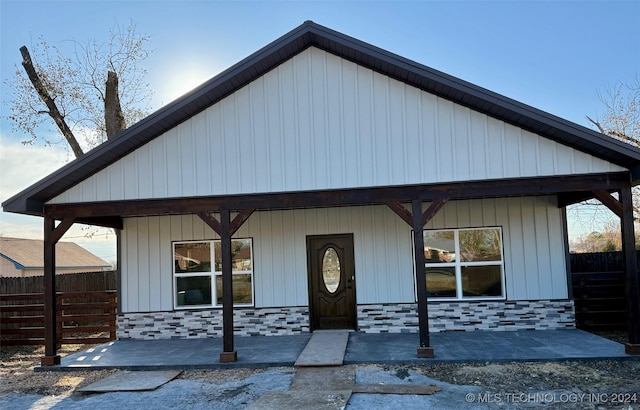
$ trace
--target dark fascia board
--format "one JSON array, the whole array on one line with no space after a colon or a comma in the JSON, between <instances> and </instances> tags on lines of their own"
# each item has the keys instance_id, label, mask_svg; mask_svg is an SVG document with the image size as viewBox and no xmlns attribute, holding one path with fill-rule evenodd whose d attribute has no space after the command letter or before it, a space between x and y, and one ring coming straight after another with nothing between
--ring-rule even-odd
<instances>
[{"instance_id":1,"label":"dark fascia board","mask_svg":"<svg viewBox=\"0 0 640 410\"><path fill-rule=\"evenodd\" d=\"M309 21L308 21L249 56L195 89L155 112L126 130L6 201L2 204L4 211L38 215L43 215L44 203L162 134L212 105L306 49L313 46L421 89L493 117L632 170L640 169L640 149L620 141L441 72Z\"/></svg>"}]
</instances>

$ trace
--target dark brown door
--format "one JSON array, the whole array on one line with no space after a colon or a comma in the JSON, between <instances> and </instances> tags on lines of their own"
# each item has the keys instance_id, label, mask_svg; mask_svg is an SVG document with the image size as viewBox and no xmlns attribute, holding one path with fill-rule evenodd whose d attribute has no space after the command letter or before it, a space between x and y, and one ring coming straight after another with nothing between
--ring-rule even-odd
<instances>
[{"instance_id":1,"label":"dark brown door","mask_svg":"<svg viewBox=\"0 0 640 410\"><path fill-rule=\"evenodd\" d=\"M330 329L356 329L356 310L355 277L353 240L353 234L340 234L337 235L307 236L307 245L310 321L311 330Z\"/></svg>"}]
</instances>

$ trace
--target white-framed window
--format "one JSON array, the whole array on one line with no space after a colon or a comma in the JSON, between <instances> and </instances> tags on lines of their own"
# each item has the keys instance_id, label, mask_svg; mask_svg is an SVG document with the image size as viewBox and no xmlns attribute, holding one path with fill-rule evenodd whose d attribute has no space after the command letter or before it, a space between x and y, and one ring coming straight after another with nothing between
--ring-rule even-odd
<instances>
[{"instance_id":1,"label":"white-framed window","mask_svg":"<svg viewBox=\"0 0 640 410\"><path fill-rule=\"evenodd\" d=\"M425 255L425 271L427 286L427 295L430 300L491 299L505 299L504 260L502 242L502 231L500 227L483 227L479 228L428 230L423 231Z\"/></svg>"},{"instance_id":2,"label":"white-framed window","mask_svg":"<svg viewBox=\"0 0 640 410\"><path fill-rule=\"evenodd\" d=\"M213 307L222 307L222 269L221 246L220 240L200 240L198 241L182 241L173 243L174 261L174 308ZM234 306L254 306L252 238L243 239L232 239L231 247L232 255L233 300Z\"/></svg>"}]
</instances>

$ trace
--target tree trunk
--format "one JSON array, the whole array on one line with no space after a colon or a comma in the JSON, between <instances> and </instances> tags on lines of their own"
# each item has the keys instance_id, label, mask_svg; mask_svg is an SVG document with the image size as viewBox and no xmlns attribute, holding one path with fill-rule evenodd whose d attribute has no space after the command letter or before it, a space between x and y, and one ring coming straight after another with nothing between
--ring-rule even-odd
<instances>
[{"instance_id":1,"label":"tree trunk","mask_svg":"<svg viewBox=\"0 0 640 410\"><path fill-rule=\"evenodd\" d=\"M38 94L40 98L46 106L48 110L47 112L54 121L67 141L73 151L76 158L82 156L83 152L73 133L67 124L64 117L60 112L54 100L49 93L35 69L29 52L26 46L19 48L23 58L22 64L31 82Z\"/></svg>"},{"instance_id":2,"label":"tree trunk","mask_svg":"<svg viewBox=\"0 0 640 410\"><path fill-rule=\"evenodd\" d=\"M126 125L119 98L118 85L118 78L116 73L109 70L105 87L105 108L104 113L107 138L109 139L125 129Z\"/></svg>"}]
</instances>

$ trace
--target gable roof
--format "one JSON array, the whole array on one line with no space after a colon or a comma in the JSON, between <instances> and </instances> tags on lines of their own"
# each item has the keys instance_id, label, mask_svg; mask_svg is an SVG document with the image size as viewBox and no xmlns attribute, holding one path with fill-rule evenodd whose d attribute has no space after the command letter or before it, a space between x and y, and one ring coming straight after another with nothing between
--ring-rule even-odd
<instances>
[{"instance_id":1,"label":"gable roof","mask_svg":"<svg viewBox=\"0 0 640 410\"><path fill-rule=\"evenodd\" d=\"M0 256L12 262L17 270L32 269L43 269L44 253L44 242L40 240L0 237ZM106 268L111 266L110 264L73 242L58 242L56 246L56 268Z\"/></svg>"},{"instance_id":2,"label":"gable roof","mask_svg":"<svg viewBox=\"0 0 640 410\"><path fill-rule=\"evenodd\" d=\"M2 206L5 211L43 216L44 203L167 131L209 107L304 50L313 46L443 98L540 135L560 143L629 169L634 180L640 177L640 149L610 137L433 69L312 22L308 21L181 97L165 106L89 152L4 202Z\"/></svg>"}]
</instances>

